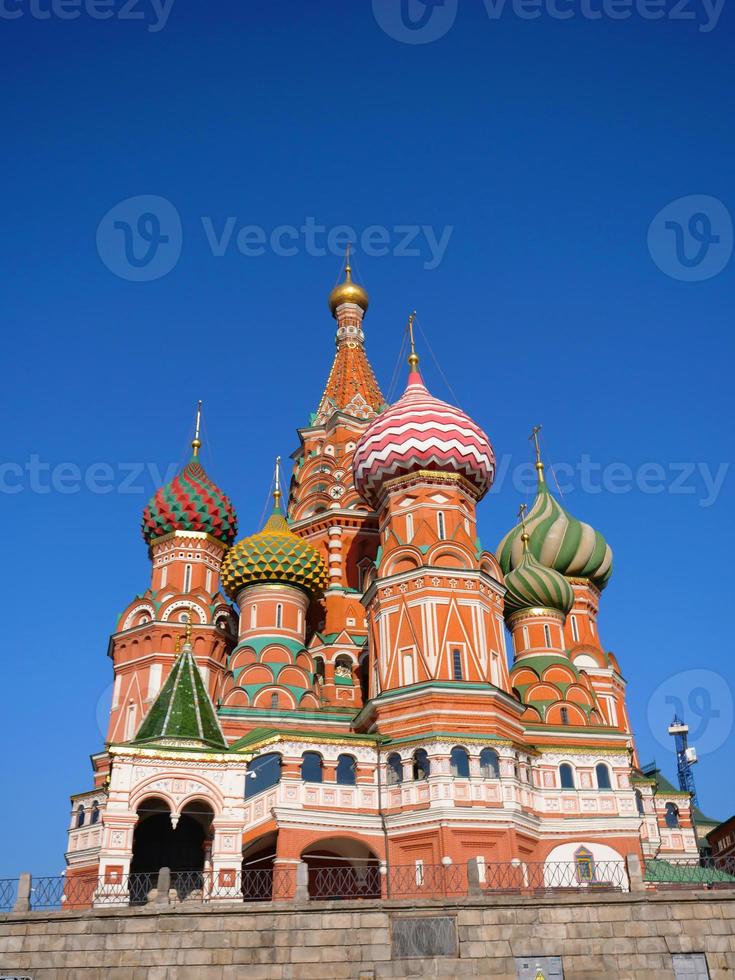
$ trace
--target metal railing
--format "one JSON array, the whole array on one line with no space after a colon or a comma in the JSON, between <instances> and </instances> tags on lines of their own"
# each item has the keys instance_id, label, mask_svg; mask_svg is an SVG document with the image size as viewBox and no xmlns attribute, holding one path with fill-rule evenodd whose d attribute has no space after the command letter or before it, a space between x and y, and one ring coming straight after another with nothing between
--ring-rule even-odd
<instances>
[{"instance_id":1,"label":"metal railing","mask_svg":"<svg viewBox=\"0 0 735 980\"><path fill-rule=\"evenodd\" d=\"M330 865L304 862L261 868L195 871L168 871L126 874L47 876L0 879L0 912L20 911L77 910L113 906L140 906L152 903L168 905L311 900L421 900L458 901L470 897L490 897L504 894L541 897L559 894L625 891L632 887L662 890L673 888L735 888L735 858L649 858L643 865L643 878L637 861L630 871L624 861L595 861L590 857L566 862L484 862L476 858L465 864L436 864L382 865L375 861L361 864L344 861Z\"/></svg>"},{"instance_id":2,"label":"metal railing","mask_svg":"<svg viewBox=\"0 0 735 980\"><path fill-rule=\"evenodd\" d=\"M5 912L12 911L16 901L18 886L18 878L12 879L0 879L0 911Z\"/></svg>"},{"instance_id":3,"label":"metal railing","mask_svg":"<svg viewBox=\"0 0 735 980\"><path fill-rule=\"evenodd\" d=\"M650 887L731 888L735 887L735 856L722 857L690 858L661 857L648 859L645 864L645 882Z\"/></svg>"}]
</instances>

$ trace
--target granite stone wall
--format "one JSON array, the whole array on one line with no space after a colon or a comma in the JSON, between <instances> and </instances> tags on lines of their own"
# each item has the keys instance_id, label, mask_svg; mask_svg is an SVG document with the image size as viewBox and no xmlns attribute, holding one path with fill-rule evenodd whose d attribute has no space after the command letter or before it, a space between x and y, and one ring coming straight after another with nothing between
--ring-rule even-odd
<instances>
[{"instance_id":1,"label":"granite stone wall","mask_svg":"<svg viewBox=\"0 0 735 980\"><path fill-rule=\"evenodd\" d=\"M537 963L555 976L542 957L561 957L564 980L593 980L601 977L628 980L701 976L704 962L712 980L735 980L735 891L672 891L655 893L525 898L518 897L470 898L457 903L349 902L207 906L189 904L61 913L17 913L0 916L0 975L31 977L35 980L256 980L376 980L380 978L492 976L509 980L535 973ZM706 957L680 957L676 954L702 954Z\"/></svg>"}]
</instances>

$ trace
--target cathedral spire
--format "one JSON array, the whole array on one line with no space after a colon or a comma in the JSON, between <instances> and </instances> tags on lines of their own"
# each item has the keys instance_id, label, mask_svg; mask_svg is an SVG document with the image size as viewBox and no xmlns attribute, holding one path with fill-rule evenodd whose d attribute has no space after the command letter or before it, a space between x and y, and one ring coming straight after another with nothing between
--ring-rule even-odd
<instances>
[{"instance_id":1,"label":"cathedral spire","mask_svg":"<svg viewBox=\"0 0 735 980\"><path fill-rule=\"evenodd\" d=\"M542 425L539 424L533 427L532 431L529 437L529 441L533 441L536 455L535 468L537 472L539 483L545 482L544 471L544 466L541 457L539 434L542 429Z\"/></svg>"},{"instance_id":2,"label":"cathedral spire","mask_svg":"<svg viewBox=\"0 0 735 980\"><path fill-rule=\"evenodd\" d=\"M353 281L349 245L345 260L345 278L329 294L329 308L337 322L336 343L337 350L323 395L313 421L323 425L337 410L362 420L374 418L385 402L365 352L362 322L369 303L365 288Z\"/></svg>"}]
</instances>

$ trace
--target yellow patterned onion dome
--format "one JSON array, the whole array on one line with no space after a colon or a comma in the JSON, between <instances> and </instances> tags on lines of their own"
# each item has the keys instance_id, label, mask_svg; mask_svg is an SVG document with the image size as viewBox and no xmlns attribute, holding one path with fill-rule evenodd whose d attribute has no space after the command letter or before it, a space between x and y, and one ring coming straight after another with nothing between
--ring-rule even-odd
<instances>
[{"instance_id":1,"label":"yellow patterned onion dome","mask_svg":"<svg viewBox=\"0 0 735 980\"><path fill-rule=\"evenodd\" d=\"M566 578L558 572L538 562L531 552L525 549L519 564L505 575L506 594L504 598L504 611L506 618L522 609L537 607L556 609L565 615L569 613L574 603L574 592Z\"/></svg>"},{"instance_id":2,"label":"yellow patterned onion dome","mask_svg":"<svg viewBox=\"0 0 735 980\"><path fill-rule=\"evenodd\" d=\"M366 313L369 303L368 295L365 289L358 284L352 281L351 268L348 263L345 270L345 280L333 288L328 299L329 307L332 314L334 316L338 307L345 303L350 303L358 305Z\"/></svg>"},{"instance_id":3,"label":"yellow patterned onion dome","mask_svg":"<svg viewBox=\"0 0 735 980\"><path fill-rule=\"evenodd\" d=\"M229 597L235 599L238 593L248 585L272 582L295 585L312 594L319 594L328 584L328 574L324 560L316 548L292 532L278 505L277 505L261 531L236 543L227 554L221 569L222 586Z\"/></svg>"}]
</instances>

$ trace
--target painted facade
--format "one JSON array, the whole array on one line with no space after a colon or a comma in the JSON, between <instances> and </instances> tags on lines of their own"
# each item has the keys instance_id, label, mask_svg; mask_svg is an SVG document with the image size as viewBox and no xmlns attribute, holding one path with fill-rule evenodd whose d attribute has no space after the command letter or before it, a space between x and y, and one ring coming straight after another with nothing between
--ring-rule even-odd
<instances>
[{"instance_id":1,"label":"painted facade","mask_svg":"<svg viewBox=\"0 0 735 980\"><path fill-rule=\"evenodd\" d=\"M579 853L601 862L627 856L697 856L689 799L640 770L626 708L626 686L618 663L599 638L598 613L612 570L612 551L601 534L566 512L550 493L537 451L538 491L533 505L493 553L482 549L476 533L477 507L493 482L496 461L490 440L478 423L427 392L412 343L406 392L388 407L366 355L363 322L369 300L347 267L346 278L329 297L337 327L335 356L322 397L300 436L285 504L276 475L273 512L262 530L238 541L234 507L200 465L198 425L190 463L146 506L142 527L151 562L150 586L123 611L109 645L114 681L107 742L93 760L94 788L73 797L67 856L68 875L95 873L112 878L134 871L211 869L224 882L242 868L270 869L300 861L405 866L574 860Z\"/></svg>"}]
</instances>

